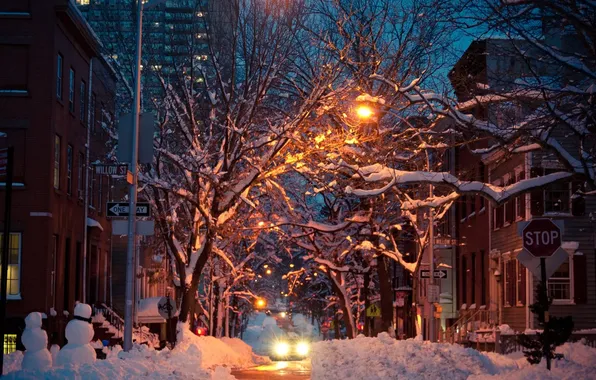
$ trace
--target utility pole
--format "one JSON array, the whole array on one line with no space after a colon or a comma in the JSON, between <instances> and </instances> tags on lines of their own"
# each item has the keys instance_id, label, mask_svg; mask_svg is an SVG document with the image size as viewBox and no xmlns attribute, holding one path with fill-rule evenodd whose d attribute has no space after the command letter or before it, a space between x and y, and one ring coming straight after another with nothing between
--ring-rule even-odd
<instances>
[{"instance_id":1,"label":"utility pole","mask_svg":"<svg viewBox=\"0 0 596 380\"><path fill-rule=\"evenodd\" d=\"M430 262L430 275L429 282L430 286L434 286L434 219L434 210L431 206L429 209L429 240ZM436 341L435 327L434 308L434 302L428 302L429 306L429 340L432 342ZM432 183L429 187L429 197L433 197L433 186ZM427 301L428 299L428 291L427 293Z\"/></svg>"},{"instance_id":2,"label":"utility pole","mask_svg":"<svg viewBox=\"0 0 596 380\"><path fill-rule=\"evenodd\" d=\"M142 18L142 12L143 4L142 0L137 0L137 15L136 38L134 90L132 112L132 136L130 169L132 176L132 180L129 187L129 204L127 257L126 264L125 314L124 327L124 336L123 347L125 351L129 351L132 347L133 313L135 269L134 261L135 257L135 245L136 241L135 236L136 209L137 197L138 172L137 167L139 127L140 101L141 73Z\"/></svg>"}]
</instances>

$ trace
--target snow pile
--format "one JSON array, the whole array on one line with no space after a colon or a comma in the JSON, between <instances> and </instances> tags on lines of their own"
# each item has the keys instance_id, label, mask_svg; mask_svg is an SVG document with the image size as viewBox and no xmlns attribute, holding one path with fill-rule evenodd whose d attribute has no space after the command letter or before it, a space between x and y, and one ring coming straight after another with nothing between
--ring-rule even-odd
<instances>
[{"instance_id":1,"label":"snow pile","mask_svg":"<svg viewBox=\"0 0 596 380\"><path fill-rule=\"evenodd\" d=\"M212 368L223 365L233 368L243 368L250 367L261 364L267 360L254 354L250 346L237 339L219 339L209 336L197 336L191 332L185 324L178 324L178 340L174 352L183 352L192 351L195 355L194 361L196 366L200 365L204 368ZM196 364L198 359L200 364Z\"/></svg>"},{"instance_id":2,"label":"snow pile","mask_svg":"<svg viewBox=\"0 0 596 380\"><path fill-rule=\"evenodd\" d=\"M590 348L580 343L567 343L558 350L565 355L564 359L553 364L553 372L547 373L544 362L537 366L531 366L521 355L507 356L490 353L486 354L456 345L431 343L418 340L404 340L398 341L389 337L385 332L377 338L359 337L353 340L340 340L317 342L312 347L312 378L317 380L356 379L380 380L385 379L478 379L508 378L506 380L527 379L579 379L590 378L596 372L596 349Z\"/></svg>"},{"instance_id":3,"label":"snow pile","mask_svg":"<svg viewBox=\"0 0 596 380\"><path fill-rule=\"evenodd\" d=\"M62 367L55 367L48 371L15 371L6 373L6 379L83 379L87 378L92 379L185 379L208 380L226 380L233 379L228 368L216 368L214 371L200 368L196 360L196 355L201 355L194 345L186 351L178 350L171 351L166 349L159 352L141 344L140 346L136 346L129 352L124 352L118 347L108 352L107 359L81 365L69 365ZM19 360L12 357L15 353L8 356L12 361ZM12 363L10 369L15 369Z\"/></svg>"},{"instance_id":4,"label":"snow pile","mask_svg":"<svg viewBox=\"0 0 596 380\"><path fill-rule=\"evenodd\" d=\"M22 351L16 351L4 356L3 369L3 373L5 374L10 372L19 371L21 368L23 357L24 356Z\"/></svg>"}]
</instances>

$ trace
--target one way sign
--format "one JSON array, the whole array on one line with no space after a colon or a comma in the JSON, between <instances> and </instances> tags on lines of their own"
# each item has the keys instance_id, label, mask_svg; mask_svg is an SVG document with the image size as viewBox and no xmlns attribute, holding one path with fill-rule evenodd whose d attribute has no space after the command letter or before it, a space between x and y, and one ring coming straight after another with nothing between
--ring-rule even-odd
<instances>
[{"instance_id":1,"label":"one way sign","mask_svg":"<svg viewBox=\"0 0 596 380\"><path fill-rule=\"evenodd\" d=\"M129 216L129 204L126 202L107 202L107 217L118 217ZM151 213L149 203L138 202L136 208L136 217L149 217Z\"/></svg>"},{"instance_id":2,"label":"one way sign","mask_svg":"<svg viewBox=\"0 0 596 380\"><path fill-rule=\"evenodd\" d=\"M447 271L445 270L435 270L434 272L434 276L432 276L436 279L446 279L447 277ZM420 277L423 278L430 278L430 270L420 270Z\"/></svg>"}]
</instances>

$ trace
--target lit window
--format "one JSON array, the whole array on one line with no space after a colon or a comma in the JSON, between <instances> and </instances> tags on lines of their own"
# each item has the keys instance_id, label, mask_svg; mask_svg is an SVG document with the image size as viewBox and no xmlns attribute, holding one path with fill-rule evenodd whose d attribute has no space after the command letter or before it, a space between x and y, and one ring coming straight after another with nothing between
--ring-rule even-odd
<instances>
[{"instance_id":1,"label":"lit window","mask_svg":"<svg viewBox=\"0 0 596 380\"><path fill-rule=\"evenodd\" d=\"M61 147L61 140L60 136L56 135L55 134L54 149L54 177L53 181L55 190L60 188L60 169Z\"/></svg>"},{"instance_id":2,"label":"lit window","mask_svg":"<svg viewBox=\"0 0 596 380\"><path fill-rule=\"evenodd\" d=\"M90 3L90 1L88 0L77 0L77 3L80 5L89 5Z\"/></svg>"},{"instance_id":3,"label":"lit window","mask_svg":"<svg viewBox=\"0 0 596 380\"><path fill-rule=\"evenodd\" d=\"M207 38L207 33L197 33L196 38L199 39L203 39Z\"/></svg>"},{"instance_id":4,"label":"lit window","mask_svg":"<svg viewBox=\"0 0 596 380\"><path fill-rule=\"evenodd\" d=\"M8 266L7 285L7 299L20 299L20 276L21 254L21 233L10 233ZM0 233L0 247L2 247L3 237L3 233Z\"/></svg>"},{"instance_id":5,"label":"lit window","mask_svg":"<svg viewBox=\"0 0 596 380\"><path fill-rule=\"evenodd\" d=\"M5 355L12 353L16 351L16 347L17 335L15 334L6 334L4 335L4 339L3 350Z\"/></svg>"},{"instance_id":6,"label":"lit window","mask_svg":"<svg viewBox=\"0 0 596 380\"><path fill-rule=\"evenodd\" d=\"M203 17L205 16L205 12L200 12L200 11L196 13L196 16L199 17Z\"/></svg>"}]
</instances>

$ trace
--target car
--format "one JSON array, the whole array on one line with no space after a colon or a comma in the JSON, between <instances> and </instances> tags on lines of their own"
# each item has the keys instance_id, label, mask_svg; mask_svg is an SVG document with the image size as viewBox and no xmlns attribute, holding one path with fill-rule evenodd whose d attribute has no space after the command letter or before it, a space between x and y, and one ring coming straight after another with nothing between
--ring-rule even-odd
<instances>
[{"instance_id":1,"label":"car","mask_svg":"<svg viewBox=\"0 0 596 380\"><path fill-rule=\"evenodd\" d=\"M288 334L288 336L279 338L272 343L270 355L272 360L279 361L298 360L302 360L308 357L310 353L311 343L308 339L300 337L295 334Z\"/></svg>"}]
</instances>

